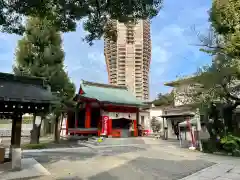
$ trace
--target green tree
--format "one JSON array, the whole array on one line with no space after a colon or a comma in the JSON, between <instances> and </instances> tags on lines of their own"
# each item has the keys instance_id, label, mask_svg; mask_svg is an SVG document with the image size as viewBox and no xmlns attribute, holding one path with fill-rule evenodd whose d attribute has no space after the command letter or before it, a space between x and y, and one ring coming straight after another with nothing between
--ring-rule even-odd
<instances>
[{"instance_id":1,"label":"green tree","mask_svg":"<svg viewBox=\"0 0 240 180\"><path fill-rule=\"evenodd\" d=\"M155 118L157 117L153 117L151 120L151 123L150 121L151 125L150 123L152 129L154 133L155 133L159 132L161 128L161 123Z\"/></svg>"},{"instance_id":2,"label":"green tree","mask_svg":"<svg viewBox=\"0 0 240 180\"><path fill-rule=\"evenodd\" d=\"M64 53L62 47L61 33L55 28L53 23L47 19L29 18L26 25L26 31L22 39L18 41L18 46L16 52L16 59L15 64L13 68L14 73L18 75L25 75L30 76L41 77L45 79L49 84L53 93L57 95L61 102L55 106L53 110L56 117L56 125L58 124L61 113L66 102L70 101L73 97L75 90L74 84L71 82L67 74L64 69ZM40 127L34 126L33 133L36 134L32 136L32 143L39 143L39 138ZM55 129L56 134L60 131ZM58 141L58 136L56 135L56 141ZM58 128L57 125L54 127Z\"/></svg>"},{"instance_id":3,"label":"green tree","mask_svg":"<svg viewBox=\"0 0 240 180\"><path fill-rule=\"evenodd\" d=\"M42 18L48 17L60 31L65 32L72 31L76 31L76 22L79 20L84 19L84 29L90 33L84 39L91 44L94 39L100 39L105 32L111 36L111 25L108 20L113 18L122 22L128 22L129 19L137 20L138 19L144 19L151 18L157 15L162 5L162 0L110 0L81 0L83 1L77 0L33 0L0 0L0 26L2 30L11 33L21 34L26 30L22 24L22 18L28 16Z\"/></svg>"},{"instance_id":4,"label":"green tree","mask_svg":"<svg viewBox=\"0 0 240 180\"><path fill-rule=\"evenodd\" d=\"M207 38L201 38L204 47L199 50L206 52L211 55L213 59L211 65L201 68L197 75L195 79L195 83L201 84L201 88L196 88L190 93L192 93L191 97L205 108L207 106L216 100L222 104L222 115L225 121L225 125L227 126L227 131L232 132L234 128L234 122L232 117L233 111L240 103L240 99L237 94L239 91L240 69L240 24L239 20L240 14L239 7L240 9L240 2L237 0L214 0L211 8L210 15L211 30Z\"/></svg>"},{"instance_id":5,"label":"green tree","mask_svg":"<svg viewBox=\"0 0 240 180\"><path fill-rule=\"evenodd\" d=\"M153 101L153 104L156 106L165 106L174 105L174 92L172 91L171 93L161 94L163 93L158 94L158 95L157 99Z\"/></svg>"}]
</instances>

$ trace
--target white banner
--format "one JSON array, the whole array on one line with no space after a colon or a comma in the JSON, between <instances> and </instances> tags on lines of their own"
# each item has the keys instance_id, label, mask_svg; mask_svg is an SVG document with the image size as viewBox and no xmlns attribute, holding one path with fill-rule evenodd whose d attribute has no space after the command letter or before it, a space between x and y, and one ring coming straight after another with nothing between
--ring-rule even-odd
<instances>
[{"instance_id":1,"label":"white banner","mask_svg":"<svg viewBox=\"0 0 240 180\"><path fill-rule=\"evenodd\" d=\"M121 113L117 112L110 112L102 111L102 116L108 116L110 120L111 119L116 119L123 118L127 119L136 120L136 113L125 113L119 112Z\"/></svg>"}]
</instances>

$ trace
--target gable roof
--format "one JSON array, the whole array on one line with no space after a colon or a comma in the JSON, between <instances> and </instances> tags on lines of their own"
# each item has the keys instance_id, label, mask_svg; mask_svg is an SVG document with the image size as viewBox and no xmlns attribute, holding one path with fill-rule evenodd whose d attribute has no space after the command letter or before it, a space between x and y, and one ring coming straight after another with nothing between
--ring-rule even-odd
<instances>
[{"instance_id":1,"label":"gable roof","mask_svg":"<svg viewBox=\"0 0 240 180\"><path fill-rule=\"evenodd\" d=\"M125 86L119 86L115 85L103 84L92 82L82 80L81 85L80 83L80 88L79 92L81 91L82 93L78 94L81 96L79 97L84 97L94 99L101 102L105 103L109 103L125 105L138 106L142 106L144 105L142 101L137 99Z\"/></svg>"},{"instance_id":2,"label":"gable roof","mask_svg":"<svg viewBox=\"0 0 240 180\"><path fill-rule=\"evenodd\" d=\"M170 82L164 83L165 86L175 87L185 84L189 84L195 80L197 76L189 76L191 77L187 77L175 80Z\"/></svg>"},{"instance_id":3,"label":"gable roof","mask_svg":"<svg viewBox=\"0 0 240 180\"><path fill-rule=\"evenodd\" d=\"M16 76L12 74L4 73L0 73L0 101L13 102L20 102L41 103L50 103L54 100L56 100L56 99L48 89L47 91L47 86L45 86L44 80L40 78L31 77L23 76Z\"/></svg>"}]
</instances>

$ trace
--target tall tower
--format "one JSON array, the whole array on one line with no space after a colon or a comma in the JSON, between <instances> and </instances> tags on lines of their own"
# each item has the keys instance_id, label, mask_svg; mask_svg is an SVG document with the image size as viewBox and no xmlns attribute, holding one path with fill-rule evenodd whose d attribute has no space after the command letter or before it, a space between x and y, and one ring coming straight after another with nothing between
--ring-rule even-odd
<instances>
[{"instance_id":1,"label":"tall tower","mask_svg":"<svg viewBox=\"0 0 240 180\"><path fill-rule=\"evenodd\" d=\"M114 21L113 20L113 24L117 30L118 35L116 43L108 39L105 39L104 44L104 50L105 58L107 66L109 82L111 84L127 86L135 95L138 99L145 100L149 100L149 72L151 57L151 47L150 26L150 22L147 20L139 20L137 24L133 24L129 23L128 25Z\"/></svg>"}]
</instances>

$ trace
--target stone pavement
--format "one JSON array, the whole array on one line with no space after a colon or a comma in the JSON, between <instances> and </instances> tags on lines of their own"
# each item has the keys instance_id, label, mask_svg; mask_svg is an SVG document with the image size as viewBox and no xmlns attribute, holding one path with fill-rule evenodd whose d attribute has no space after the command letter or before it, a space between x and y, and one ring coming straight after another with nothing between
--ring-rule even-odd
<instances>
[{"instance_id":1,"label":"stone pavement","mask_svg":"<svg viewBox=\"0 0 240 180\"><path fill-rule=\"evenodd\" d=\"M240 159L230 157L211 155L179 148L178 142L168 142L161 140L156 140L149 138L137 138L133 139L115 141L115 145L111 145L110 141L115 139L106 140L104 144L93 145L89 148L85 147L86 148L59 149L48 151L29 151L23 152L24 159L25 158L33 157L47 169L51 174L51 175L35 178L41 180L65 180L69 179L80 180L143 180L176 180L180 179L185 180L204 180L208 179L227 180L240 180L239 176L240 166Z\"/></svg>"},{"instance_id":2,"label":"stone pavement","mask_svg":"<svg viewBox=\"0 0 240 180\"><path fill-rule=\"evenodd\" d=\"M179 155L180 153L173 154L175 150L173 146L167 145L161 142L162 144L159 143L147 142L141 139L142 144L132 145L127 146L126 142L123 146L115 144L115 146L108 146L104 145L92 147L88 149L77 150L69 149L68 152L64 151L33 153L24 153L25 157L34 156L52 175L39 178L43 180L48 179L68 179L109 180L137 180L142 179L155 180L159 179L166 180L175 180L180 179L191 174L214 164L213 162L209 162L203 159L196 158L197 153L190 153L183 155ZM191 155L187 158L185 157Z\"/></svg>"},{"instance_id":3,"label":"stone pavement","mask_svg":"<svg viewBox=\"0 0 240 180\"><path fill-rule=\"evenodd\" d=\"M189 176L181 179L182 180L240 180L240 167L238 166L224 164L218 163L220 164L216 164L208 168L204 169Z\"/></svg>"},{"instance_id":4,"label":"stone pavement","mask_svg":"<svg viewBox=\"0 0 240 180\"><path fill-rule=\"evenodd\" d=\"M3 171L2 167L0 170L0 180L9 180L20 179L33 178L31 177L46 176L51 174L40 164L34 159L32 158L25 158L27 159L22 159L22 170L20 171ZM6 163L8 164L4 164L4 166L11 166L11 163ZM10 169L10 167L5 167L8 169Z\"/></svg>"}]
</instances>

